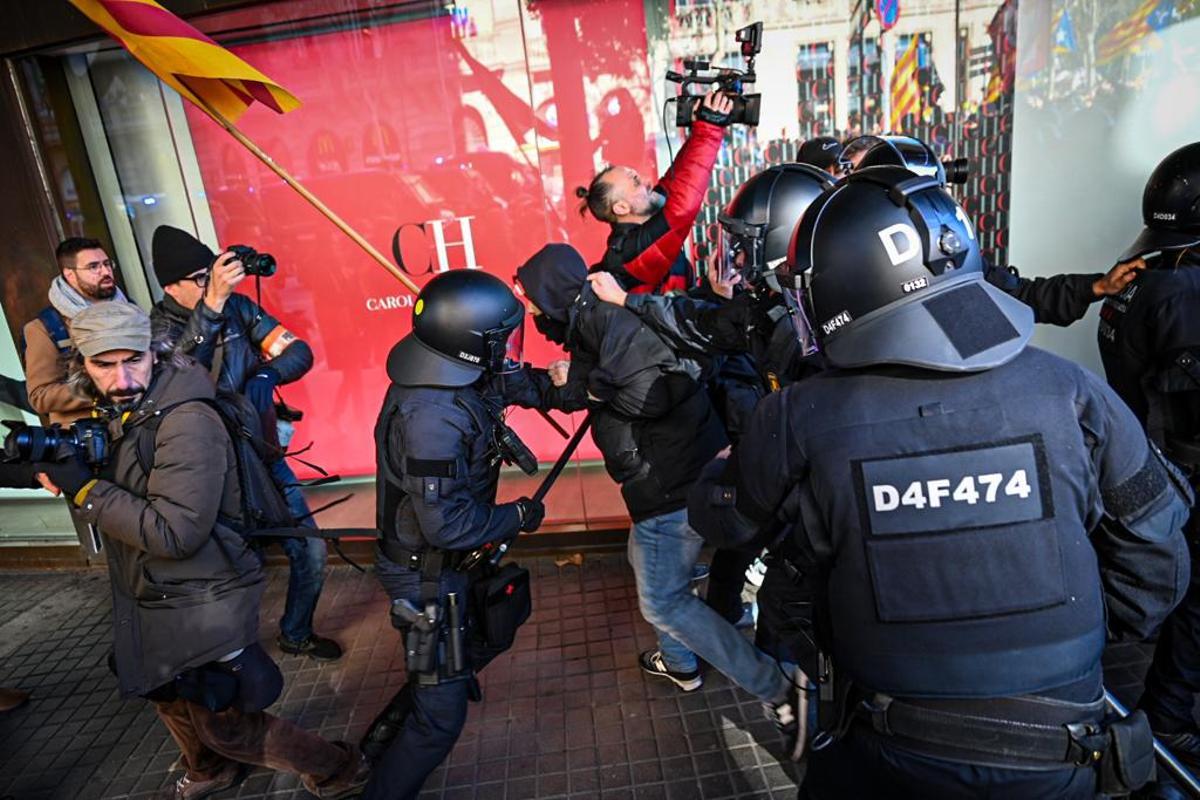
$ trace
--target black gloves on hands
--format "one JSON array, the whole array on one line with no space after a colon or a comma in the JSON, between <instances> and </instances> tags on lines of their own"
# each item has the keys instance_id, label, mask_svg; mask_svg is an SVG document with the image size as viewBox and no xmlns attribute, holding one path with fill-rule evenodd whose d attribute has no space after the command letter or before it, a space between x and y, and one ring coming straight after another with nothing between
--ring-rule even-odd
<instances>
[{"instance_id":1,"label":"black gloves on hands","mask_svg":"<svg viewBox=\"0 0 1200 800\"><path fill-rule=\"evenodd\" d=\"M520 531L525 532L531 532L537 529L545 518L545 508L543 502L526 497L523 497L514 502L520 518Z\"/></svg>"}]
</instances>

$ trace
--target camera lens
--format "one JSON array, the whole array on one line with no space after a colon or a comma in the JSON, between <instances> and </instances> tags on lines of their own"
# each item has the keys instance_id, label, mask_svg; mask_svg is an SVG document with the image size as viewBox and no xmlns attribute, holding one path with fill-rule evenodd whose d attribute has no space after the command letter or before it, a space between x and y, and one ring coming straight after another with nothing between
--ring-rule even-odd
<instances>
[{"instance_id":1,"label":"camera lens","mask_svg":"<svg viewBox=\"0 0 1200 800\"><path fill-rule=\"evenodd\" d=\"M970 173L969 163L968 159L964 157L949 159L943 162L947 183L954 184L964 184L968 181Z\"/></svg>"}]
</instances>

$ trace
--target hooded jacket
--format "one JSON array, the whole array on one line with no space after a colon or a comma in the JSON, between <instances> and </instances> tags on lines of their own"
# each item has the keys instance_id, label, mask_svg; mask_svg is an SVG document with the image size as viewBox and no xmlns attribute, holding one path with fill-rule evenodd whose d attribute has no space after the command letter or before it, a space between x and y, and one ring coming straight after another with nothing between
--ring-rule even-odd
<instances>
[{"instance_id":1,"label":"hooded jacket","mask_svg":"<svg viewBox=\"0 0 1200 800\"><path fill-rule=\"evenodd\" d=\"M593 410L593 438L603 455L608 473L618 484L634 522L684 508L688 488L710 458L727 444L724 428L698 378L701 370L695 361L678 358L666 341L627 309L600 302L586 282L587 268L579 254L567 245L548 245L516 271L524 292L545 318L538 327L565 347L572 357L571 380L586 382L587 391L600 405Z\"/></svg>"},{"instance_id":2,"label":"hooded jacket","mask_svg":"<svg viewBox=\"0 0 1200 800\"><path fill-rule=\"evenodd\" d=\"M261 565L239 534L223 522L240 516L240 492L234 451L222 420L208 403L215 395L211 379L202 367L192 364L184 368L159 367L138 408L109 424L110 459L100 478L85 495L79 515L97 527L105 541L113 600L114 652L121 696L143 695L172 681L176 675L257 642L258 610L265 584ZM154 436L154 460L148 471L139 458L139 442L142 436ZM156 432L144 424L160 412L162 417Z\"/></svg>"}]
</instances>

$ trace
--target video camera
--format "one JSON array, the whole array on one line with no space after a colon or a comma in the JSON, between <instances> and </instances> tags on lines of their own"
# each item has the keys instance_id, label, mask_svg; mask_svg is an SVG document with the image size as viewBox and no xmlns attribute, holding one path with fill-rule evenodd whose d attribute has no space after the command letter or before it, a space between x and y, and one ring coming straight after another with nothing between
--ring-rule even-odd
<instances>
[{"instance_id":1,"label":"video camera","mask_svg":"<svg viewBox=\"0 0 1200 800\"><path fill-rule=\"evenodd\" d=\"M687 93L691 85L716 86L733 100L734 105L731 115L731 124L758 125L761 107L761 94L744 94L743 84L756 83L755 58L762 48L763 22L757 22L736 31L735 40L741 44L741 54L746 60L746 70L730 68L712 68L709 61L694 59L685 59L683 63L686 74L668 70L665 77L669 81L680 84L680 95L667 102L676 102L676 127L691 127L698 106L702 99L700 95Z\"/></svg>"},{"instance_id":2,"label":"video camera","mask_svg":"<svg viewBox=\"0 0 1200 800\"><path fill-rule=\"evenodd\" d=\"M260 253L253 248L246 245L237 244L228 246L228 251L233 252L239 261L243 263L244 272L247 276L268 277L274 275L277 269L277 262L271 254L265 253ZM209 265L210 272L213 265Z\"/></svg>"},{"instance_id":3,"label":"video camera","mask_svg":"<svg viewBox=\"0 0 1200 800\"><path fill-rule=\"evenodd\" d=\"M109 458L109 442L106 422L93 419L82 419L66 427L55 425L48 427L21 425L13 428L4 441L3 460L10 463L27 463L52 462L63 460L62 447L82 454L84 462L92 467L103 467Z\"/></svg>"}]
</instances>

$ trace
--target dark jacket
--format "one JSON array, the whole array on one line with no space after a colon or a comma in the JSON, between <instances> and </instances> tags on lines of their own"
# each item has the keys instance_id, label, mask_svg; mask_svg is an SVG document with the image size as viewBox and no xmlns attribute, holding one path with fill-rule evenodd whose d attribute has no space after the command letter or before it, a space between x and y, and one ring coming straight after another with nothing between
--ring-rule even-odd
<instances>
[{"instance_id":1,"label":"dark jacket","mask_svg":"<svg viewBox=\"0 0 1200 800\"><path fill-rule=\"evenodd\" d=\"M797 330L777 294L762 300L748 292L743 292L724 302L707 301L685 296L628 295L625 305L667 340L683 356L749 354L765 390L772 391L820 371L824 363L819 355L804 356Z\"/></svg>"},{"instance_id":2,"label":"dark jacket","mask_svg":"<svg viewBox=\"0 0 1200 800\"><path fill-rule=\"evenodd\" d=\"M176 675L258 641L258 608L266 585L259 561L238 534L221 519L236 520L240 513L240 493L234 452L221 418L205 401L214 398L213 384L203 367L194 364L186 368L160 367L140 405L125 419L110 422L111 459L101 478L84 496L80 516L97 526L105 540L113 599L114 651L122 696L143 695L171 681ZM147 473L138 457L140 437L148 434L144 424L160 410L164 411L154 439L154 464Z\"/></svg>"},{"instance_id":3,"label":"dark jacket","mask_svg":"<svg viewBox=\"0 0 1200 800\"><path fill-rule=\"evenodd\" d=\"M1015 268L1005 268L988 263L985 268L985 280L1033 308L1036 322L1066 327L1082 318L1092 303L1098 301L1091 287L1103 274L1061 274L1048 277L1030 279L1021 277Z\"/></svg>"},{"instance_id":4,"label":"dark jacket","mask_svg":"<svg viewBox=\"0 0 1200 800\"><path fill-rule=\"evenodd\" d=\"M697 120L670 168L661 178L654 191L666 197L665 206L643 223L613 223L604 254L597 268L614 274L627 290L633 292L664 292L689 289L692 278L691 265L683 251L684 245L705 199L711 173L723 139L724 128Z\"/></svg>"},{"instance_id":5,"label":"dark jacket","mask_svg":"<svg viewBox=\"0 0 1200 800\"><path fill-rule=\"evenodd\" d=\"M263 366L270 366L278 373L283 384L297 380L312 368L313 354L307 343L296 338L273 317L247 297L233 293L221 313L214 312L200 301L193 311L186 309L169 296L165 296L151 311L154 339L167 341L181 353L191 356L210 370L219 362L218 384L221 389L242 393L247 381Z\"/></svg>"},{"instance_id":6,"label":"dark jacket","mask_svg":"<svg viewBox=\"0 0 1200 800\"><path fill-rule=\"evenodd\" d=\"M598 301L581 274L576 281L561 281L562 269L554 260L535 257L517 271L524 292L543 313L565 328L565 347L572 357L571 380L584 383L599 406L593 410L593 438L604 457L607 471L618 484L634 522L683 508L688 489L708 460L728 442L723 426L699 380L700 369L696 362L678 357L666 341L627 309Z\"/></svg>"},{"instance_id":7,"label":"dark jacket","mask_svg":"<svg viewBox=\"0 0 1200 800\"><path fill-rule=\"evenodd\" d=\"M1098 344L1107 380L1145 426L1150 437L1169 450L1193 442L1200 433L1200 371L1195 366L1200 352L1200 263L1171 269L1156 259L1117 296L1107 298L1101 310L1101 319L1098 329ZM1192 467L1200 466L1194 453L1172 452L1172 456Z\"/></svg>"},{"instance_id":8,"label":"dark jacket","mask_svg":"<svg viewBox=\"0 0 1200 800\"><path fill-rule=\"evenodd\" d=\"M1148 444L1135 418L1106 385L1073 363L1029 346L1009 363L981 373L947 374L900 367L828 371L764 398L745 436L725 464L715 462L692 492L689 521L705 538L727 536L748 522L752 530L775 531L789 525L823 578L818 600L835 664L862 687L899 696L995 697L1049 691L1062 698L1089 702L1099 694L1099 658L1106 639L1151 636L1188 586L1187 546L1181 533L1191 499L1186 484Z\"/></svg>"},{"instance_id":9,"label":"dark jacket","mask_svg":"<svg viewBox=\"0 0 1200 800\"><path fill-rule=\"evenodd\" d=\"M586 395L577 392L578 387L559 389L552 386L546 371L526 368L519 372L460 388L389 386L375 428L377 467L377 525L386 540L415 551L431 547L453 551L472 550L487 542L506 540L517 535L520 525L516 503L495 504L501 462L495 447L495 418L508 405L575 410L586 407Z\"/></svg>"}]
</instances>

